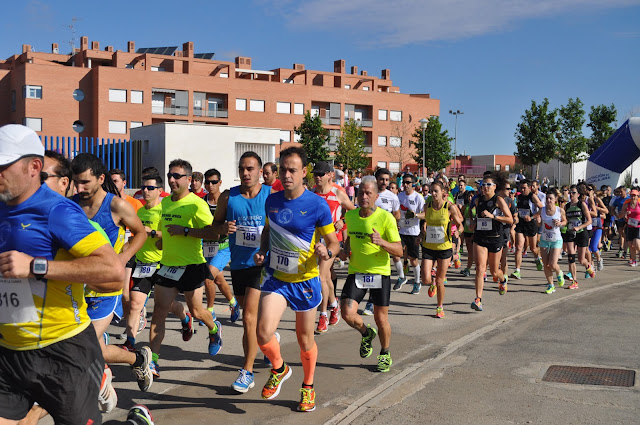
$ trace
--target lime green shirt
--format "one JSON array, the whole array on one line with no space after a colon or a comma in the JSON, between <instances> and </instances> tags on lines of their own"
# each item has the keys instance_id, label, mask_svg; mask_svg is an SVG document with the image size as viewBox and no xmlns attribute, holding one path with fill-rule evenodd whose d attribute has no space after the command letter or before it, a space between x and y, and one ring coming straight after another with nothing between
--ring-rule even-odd
<instances>
[{"instance_id":1,"label":"lime green shirt","mask_svg":"<svg viewBox=\"0 0 640 425\"><path fill-rule=\"evenodd\" d=\"M162 251L156 247L157 238L147 237L143 246L136 254L136 259L143 263L153 263L160 262L162 258ZM162 209L162 202L154 207L147 209L146 206L138 210L137 214L143 225L148 227L152 230L160 231L160 224Z\"/></svg>"}]
</instances>

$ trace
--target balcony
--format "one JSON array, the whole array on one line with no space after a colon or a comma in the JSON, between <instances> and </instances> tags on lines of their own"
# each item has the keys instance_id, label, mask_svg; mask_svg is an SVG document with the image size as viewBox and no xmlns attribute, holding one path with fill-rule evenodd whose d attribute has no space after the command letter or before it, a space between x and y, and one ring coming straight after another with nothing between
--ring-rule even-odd
<instances>
[{"instance_id":1,"label":"balcony","mask_svg":"<svg viewBox=\"0 0 640 425\"><path fill-rule=\"evenodd\" d=\"M365 145L363 151L368 154L372 154L372 146L369 146Z\"/></svg>"},{"instance_id":2,"label":"balcony","mask_svg":"<svg viewBox=\"0 0 640 425\"><path fill-rule=\"evenodd\" d=\"M321 117L321 120L323 124L328 125L341 125L341 122L339 118Z\"/></svg>"},{"instance_id":3,"label":"balcony","mask_svg":"<svg viewBox=\"0 0 640 425\"><path fill-rule=\"evenodd\" d=\"M187 116L188 114L188 106L152 106L152 114L161 114L170 115Z\"/></svg>"},{"instance_id":4,"label":"balcony","mask_svg":"<svg viewBox=\"0 0 640 425\"><path fill-rule=\"evenodd\" d=\"M206 117L213 118L228 118L228 110L219 108L217 109L210 110L194 109L193 115L196 116Z\"/></svg>"}]
</instances>

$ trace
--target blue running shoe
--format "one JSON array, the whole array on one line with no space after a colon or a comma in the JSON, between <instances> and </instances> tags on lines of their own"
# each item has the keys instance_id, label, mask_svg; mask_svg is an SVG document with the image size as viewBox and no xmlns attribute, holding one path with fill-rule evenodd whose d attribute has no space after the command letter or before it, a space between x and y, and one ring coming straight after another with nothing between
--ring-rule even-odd
<instances>
[{"instance_id":1,"label":"blue running shoe","mask_svg":"<svg viewBox=\"0 0 640 425\"><path fill-rule=\"evenodd\" d=\"M480 299L480 298L477 297L473 300L475 301L471 303L471 308L477 311L483 311L482 303Z\"/></svg>"},{"instance_id":2,"label":"blue running shoe","mask_svg":"<svg viewBox=\"0 0 640 425\"><path fill-rule=\"evenodd\" d=\"M223 343L221 334L222 332L222 327L220 321L215 321L217 328L217 332L214 334L209 334L209 345L208 349L211 356L218 354L222 347Z\"/></svg>"},{"instance_id":3,"label":"blue running shoe","mask_svg":"<svg viewBox=\"0 0 640 425\"><path fill-rule=\"evenodd\" d=\"M254 387L255 383L254 382L254 375L253 373L243 369L240 369L238 377L232 385L231 387L236 391L242 393L246 393L249 389Z\"/></svg>"},{"instance_id":4,"label":"blue running shoe","mask_svg":"<svg viewBox=\"0 0 640 425\"><path fill-rule=\"evenodd\" d=\"M159 378L159 366L156 361L151 361L149 365L149 368L152 374L155 378Z\"/></svg>"},{"instance_id":5,"label":"blue running shoe","mask_svg":"<svg viewBox=\"0 0 640 425\"><path fill-rule=\"evenodd\" d=\"M236 300L236 302L235 306L231 307L230 305L231 313L230 319L232 323L234 323L239 319L240 315L240 307L238 302Z\"/></svg>"}]
</instances>

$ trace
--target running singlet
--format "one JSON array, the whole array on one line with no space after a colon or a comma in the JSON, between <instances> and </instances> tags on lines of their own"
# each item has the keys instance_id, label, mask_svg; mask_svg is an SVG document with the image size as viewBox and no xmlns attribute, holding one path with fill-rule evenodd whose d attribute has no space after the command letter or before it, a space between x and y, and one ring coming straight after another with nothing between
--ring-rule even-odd
<instances>
[{"instance_id":1,"label":"running singlet","mask_svg":"<svg viewBox=\"0 0 640 425\"><path fill-rule=\"evenodd\" d=\"M464 233L474 234L474 230L472 227L473 220L476 218L475 206L474 208L471 204L465 204L462 211L463 216L464 220Z\"/></svg>"},{"instance_id":2,"label":"running singlet","mask_svg":"<svg viewBox=\"0 0 640 425\"><path fill-rule=\"evenodd\" d=\"M102 245L108 245L108 241L92 226L80 206L50 190L46 185L42 185L35 194L21 204L14 206L8 206L4 203L0 203L0 251L16 250L35 257L43 257L49 260L65 261L88 256ZM14 303L18 302L25 308L9 313L15 317L26 317L19 323L0 323L0 346L14 350L25 350L38 349L77 335L89 326L90 320L86 310L83 284L65 281L26 279L4 279L0 278L0 296L4 302L6 293L9 304L3 302L1 309L15 307ZM12 303L6 282L17 282L26 292Z\"/></svg>"},{"instance_id":3,"label":"running singlet","mask_svg":"<svg viewBox=\"0 0 640 425\"><path fill-rule=\"evenodd\" d=\"M324 199L327 203L330 209L333 222L334 223L339 220L342 216L342 207L340 201L338 197L338 188L334 186L328 193L324 194L317 192L318 188L316 187L313 188L313 192L317 195ZM342 232L337 232L336 235L337 235L338 241L342 241Z\"/></svg>"},{"instance_id":4,"label":"running singlet","mask_svg":"<svg viewBox=\"0 0 640 425\"><path fill-rule=\"evenodd\" d=\"M392 213L400 209L400 204L397 195L390 191L385 189L385 191L379 193L375 203L375 206L379 207L383 209L388 212Z\"/></svg>"},{"instance_id":5,"label":"running singlet","mask_svg":"<svg viewBox=\"0 0 640 425\"><path fill-rule=\"evenodd\" d=\"M184 266L205 263L202 248L202 243L200 239L179 234L171 236L165 227L172 224L191 228L203 228L213 223L213 218L205 201L193 193L189 194L176 202L172 201L171 196L164 198L161 202L162 209L160 227L163 233L163 247L161 264L168 266Z\"/></svg>"},{"instance_id":6,"label":"running singlet","mask_svg":"<svg viewBox=\"0 0 640 425\"><path fill-rule=\"evenodd\" d=\"M439 210L435 210L432 206L432 200L429 200L425 207L425 215L426 229L425 238L422 243L422 247L432 250L444 251L452 248L451 237L451 228L449 208L450 204L447 200Z\"/></svg>"},{"instance_id":7,"label":"running singlet","mask_svg":"<svg viewBox=\"0 0 640 425\"><path fill-rule=\"evenodd\" d=\"M536 208L533 203L532 199L533 193L529 193L529 195L519 194L516 199L517 201L517 210L520 220L518 224L523 225L535 225L535 223L529 222L522 220L525 216L532 216L536 212Z\"/></svg>"},{"instance_id":8,"label":"running singlet","mask_svg":"<svg viewBox=\"0 0 640 425\"><path fill-rule=\"evenodd\" d=\"M322 237L335 231L330 211L326 201L309 191L305 191L297 198L290 200L284 198L284 191L272 194L268 197L266 203L266 209L268 216L270 249L267 270L277 279L284 282L299 282L311 279L319 275L317 257L316 259L314 248L319 239L316 228Z\"/></svg>"},{"instance_id":9,"label":"running singlet","mask_svg":"<svg viewBox=\"0 0 640 425\"><path fill-rule=\"evenodd\" d=\"M229 247L229 242L228 235L224 235L214 242L211 242L207 240L203 240L204 254L205 258L209 257L208 256L207 248L207 244L213 243L217 244L218 250L224 249ZM212 215L215 220L215 212L217 208L217 204L212 204L208 199L208 195L203 198L206 201Z\"/></svg>"},{"instance_id":10,"label":"running singlet","mask_svg":"<svg viewBox=\"0 0 640 425\"><path fill-rule=\"evenodd\" d=\"M585 217L583 213L582 205L583 201L579 201L578 204L572 204L568 203L565 205L567 222L567 229L570 230L582 225L585 221ZM582 232L585 228L576 231L578 233Z\"/></svg>"},{"instance_id":11,"label":"running singlet","mask_svg":"<svg viewBox=\"0 0 640 425\"><path fill-rule=\"evenodd\" d=\"M265 203L271 191L271 187L266 185L262 185L260 192L252 199L245 198L240 192L240 186L233 187L229 191L229 195L226 214L226 221L236 220L237 231L229 235L229 242L231 253L231 261L230 266L231 270L245 269L256 266L254 259L254 255L259 251L261 235L266 221L266 214Z\"/></svg>"},{"instance_id":12,"label":"running singlet","mask_svg":"<svg viewBox=\"0 0 640 425\"><path fill-rule=\"evenodd\" d=\"M630 202L627 207L628 214L627 219L627 224L629 227L636 228L640 227L640 202L637 202L635 207L632 207Z\"/></svg>"},{"instance_id":13,"label":"running singlet","mask_svg":"<svg viewBox=\"0 0 640 425\"><path fill-rule=\"evenodd\" d=\"M406 218L406 212L411 211L416 214L422 212L424 205L424 197L420 194L414 191L411 195L407 195L406 192L401 192L398 197L400 203L401 217L399 221L399 226L400 228L399 233L403 235L411 235L416 236L420 234L420 229L419 225L420 219L414 216L413 218Z\"/></svg>"},{"instance_id":14,"label":"running singlet","mask_svg":"<svg viewBox=\"0 0 640 425\"><path fill-rule=\"evenodd\" d=\"M498 220L482 217L482 211L488 211L495 216L503 215L497 204L498 196L495 195L488 200L484 200L483 196L478 197L478 204L476 210L476 226L474 234L477 236L486 237L497 237L501 236L502 228L502 224Z\"/></svg>"},{"instance_id":15,"label":"running singlet","mask_svg":"<svg viewBox=\"0 0 640 425\"><path fill-rule=\"evenodd\" d=\"M162 251L156 247L157 238L148 237L140 250L136 254L136 258L139 262L146 263L156 263L161 261L162 255ZM160 222L162 211L162 205L161 203L156 206L148 209L144 207L138 210L137 214L144 226L148 227L152 230L160 231Z\"/></svg>"},{"instance_id":16,"label":"running singlet","mask_svg":"<svg viewBox=\"0 0 640 425\"><path fill-rule=\"evenodd\" d=\"M349 263L348 273L352 274L356 273L375 274L390 276L391 272L390 265L390 256L383 248L371 242L370 236L373 228L380 234L381 238L389 242L395 242L400 241L396 220L390 213L381 208L377 208L370 217L359 217L360 207L356 209L349 211L345 214L345 220L348 224L348 231L350 247L352 254Z\"/></svg>"},{"instance_id":17,"label":"running singlet","mask_svg":"<svg viewBox=\"0 0 640 425\"><path fill-rule=\"evenodd\" d=\"M556 242L562 240L561 232L560 228L555 226L554 221L556 219L559 223L562 219L560 209L561 208L557 207L555 212L552 216L547 215L547 209L545 205L541 210L542 230L542 239L548 242Z\"/></svg>"}]
</instances>

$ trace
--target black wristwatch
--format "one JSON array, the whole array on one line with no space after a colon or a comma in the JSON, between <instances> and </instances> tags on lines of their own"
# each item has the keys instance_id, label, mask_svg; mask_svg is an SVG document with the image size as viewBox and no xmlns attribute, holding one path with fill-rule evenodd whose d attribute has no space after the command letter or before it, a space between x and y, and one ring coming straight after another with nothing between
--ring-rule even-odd
<instances>
[{"instance_id":1,"label":"black wristwatch","mask_svg":"<svg viewBox=\"0 0 640 425\"><path fill-rule=\"evenodd\" d=\"M184 228L184 235L185 237L188 236L190 229L191 228L185 227Z\"/></svg>"},{"instance_id":2,"label":"black wristwatch","mask_svg":"<svg viewBox=\"0 0 640 425\"><path fill-rule=\"evenodd\" d=\"M44 277L48 271L48 260L43 257L36 257L32 260L31 267L31 273L39 280L44 280Z\"/></svg>"},{"instance_id":3,"label":"black wristwatch","mask_svg":"<svg viewBox=\"0 0 640 425\"><path fill-rule=\"evenodd\" d=\"M156 230L151 230L150 235L151 238L155 238L157 234Z\"/></svg>"},{"instance_id":4,"label":"black wristwatch","mask_svg":"<svg viewBox=\"0 0 640 425\"><path fill-rule=\"evenodd\" d=\"M330 259L331 258L333 257L333 254L331 250L329 249L327 249L327 253Z\"/></svg>"}]
</instances>

